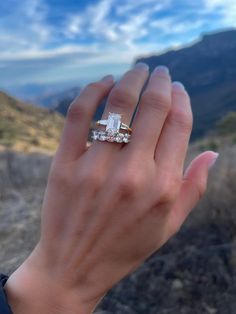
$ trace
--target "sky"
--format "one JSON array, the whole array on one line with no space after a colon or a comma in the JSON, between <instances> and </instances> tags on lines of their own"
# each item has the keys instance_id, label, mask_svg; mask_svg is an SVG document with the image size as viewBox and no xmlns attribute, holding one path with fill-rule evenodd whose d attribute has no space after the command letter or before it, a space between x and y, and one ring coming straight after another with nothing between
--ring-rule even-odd
<instances>
[{"instance_id":1,"label":"sky","mask_svg":"<svg viewBox=\"0 0 236 314\"><path fill-rule=\"evenodd\" d=\"M169 49L177 49L183 45L187 45L196 40L203 34L229 28L236 27L236 0L178 0L125 0L16 0L0 1L0 88L11 89L27 85L45 85L82 84L110 73L119 76L130 67L138 56L153 54L158 54Z\"/></svg>"}]
</instances>

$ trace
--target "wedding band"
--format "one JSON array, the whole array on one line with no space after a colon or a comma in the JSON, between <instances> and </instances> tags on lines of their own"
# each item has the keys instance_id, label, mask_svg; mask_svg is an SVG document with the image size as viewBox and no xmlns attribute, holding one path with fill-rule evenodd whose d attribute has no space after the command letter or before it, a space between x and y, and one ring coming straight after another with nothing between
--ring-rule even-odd
<instances>
[{"instance_id":1,"label":"wedding band","mask_svg":"<svg viewBox=\"0 0 236 314\"><path fill-rule=\"evenodd\" d=\"M109 113L108 118L103 120L98 120L95 125L102 126L106 126L106 130L105 131L101 130L94 130L92 134L92 138L95 140L112 142L123 143L129 143L132 131L132 129L127 125L121 122L121 114L113 113ZM121 133L120 130L125 130L128 132L124 133Z\"/></svg>"},{"instance_id":2,"label":"wedding band","mask_svg":"<svg viewBox=\"0 0 236 314\"><path fill-rule=\"evenodd\" d=\"M98 130L93 130L92 134L92 138L93 140L106 141L110 142L125 143L129 143L130 141L130 134L126 133L125 134L121 133L112 134L106 131Z\"/></svg>"}]
</instances>

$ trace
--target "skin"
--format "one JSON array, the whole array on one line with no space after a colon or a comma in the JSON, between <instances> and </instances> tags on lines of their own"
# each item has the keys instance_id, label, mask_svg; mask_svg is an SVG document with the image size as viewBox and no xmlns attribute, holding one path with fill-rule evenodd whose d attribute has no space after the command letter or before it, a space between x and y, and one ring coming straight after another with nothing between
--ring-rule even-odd
<instances>
[{"instance_id":1,"label":"skin","mask_svg":"<svg viewBox=\"0 0 236 314\"><path fill-rule=\"evenodd\" d=\"M14 314L69 314L92 313L98 303L109 290L125 276L140 266L146 258L159 249L165 242L177 232L190 212L205 192L209 170L217 158L217 153L208 151L195 158L184 173L183 167L192 126L192 114L188 92L178 84L172 84L170 74L162 66L152 73L140 100L139 106L132 125L133 130L132 141L128 144L109 143L96 141L88 148L86 144L90 123L94 113L101 100L108 95L108 101L102 119L106 118L109 112L122 113L122 122L129 124L140 96L141 91L150 74L144 65L139 65L126 73L116 85L110 75L102 80L88 85L70 106L59 146L52 163L42 207L41 234L39 242L29 257L10 277L5 287L9 303Z\"/></svg>"}]
</instances>

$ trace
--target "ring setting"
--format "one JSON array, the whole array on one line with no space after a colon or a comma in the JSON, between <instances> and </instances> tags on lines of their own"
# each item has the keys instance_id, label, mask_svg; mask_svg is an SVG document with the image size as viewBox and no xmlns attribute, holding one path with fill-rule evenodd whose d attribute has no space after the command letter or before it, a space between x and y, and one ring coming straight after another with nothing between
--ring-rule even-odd
<instances>
[{"instance_id":1,"label":"ring setting","mask_svg":"<svg viewBox=\"0 0 236 314\"><path fill-rule=\"evenodd\" d=\"M96 122L96 125L101 126L106 126L106 127L105 131L97 129L98 130L93 130L92 136L93 140L106 141L110 142L125 143L129 143L132 131L132 129L127 125L121 122L121 114L113 113L109 113L108 118L107 120L100 120ZM126 131L125 133L119 132L121 131Z\"/></svg>"}]
</instances>

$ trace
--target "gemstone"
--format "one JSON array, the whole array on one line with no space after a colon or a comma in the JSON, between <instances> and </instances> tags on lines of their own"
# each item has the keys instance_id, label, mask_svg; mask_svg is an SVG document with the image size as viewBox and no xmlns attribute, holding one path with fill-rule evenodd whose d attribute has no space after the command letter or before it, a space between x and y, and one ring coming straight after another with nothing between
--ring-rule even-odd
<instances>
[{"instance_id":1,"label":"gemstone","mask_svg":"<svg viewBox=\"0 0 236 314\"><path fill-rule=\"evenodd\" d=\"M123 134L119 134L115 137L117 138L115 139L117 143L122 143L123 141Z\"/></svg>"},{"instance_id":2,"label":"gemstone","mask_svg":"<svg viewBox=\"0 0 236 314\"><path fill-rule=\"evenodd\" d=\"M113 113L109 113L107 121L106 131L111 133L114 134L118 132L119 132L121 124L121 115L119 114Z\"/></svg>"},{"instance_id":3,"label":"gemstone","mask_svg":"<svg viewBox=\"0 0 236 314\"><path fill-rule=\"evenodd\" d=\"M99 136L97 132L98 131L93 131L92 137L95 141L96 140L100 137Z\"/></svg>"},{"instance_id":4,"label":"gemstone","mask_svg":"<svg viewBox=\"0 0 236 314\"><path fill-rule=\"evenodd\" d=\"M124 134L123 142L125 143L129 143L130 139L130 135L128 134Z\"/></svg>"},{"instance_id":5,"label":"gemstone","mask_svg":"<svg viewBox=\"0 0 236 314\"><path fill-rule=\"evenodd\" d=\"M100 132L99 134L99 138L97 138L101 141L106 141L107 137L105 133L106 132Z\"/></svg>"}]
</instances>

